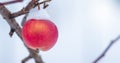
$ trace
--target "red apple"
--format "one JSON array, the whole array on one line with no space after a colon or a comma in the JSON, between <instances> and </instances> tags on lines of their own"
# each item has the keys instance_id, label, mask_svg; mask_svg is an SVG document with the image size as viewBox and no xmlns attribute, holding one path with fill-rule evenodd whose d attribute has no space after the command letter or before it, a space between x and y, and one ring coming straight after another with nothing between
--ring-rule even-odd
<instances>
[{"instance_id":1,"label":"red apple","mask_svg":"<svg viewBox=\"0 0 120 63\"><path fill-rule=\"evenodd\" d=\"M55 24L49 20L39 19L32 19L28 20L23 26L22 31L22 37L26 45L30 48L35 49L39 49L43 51L46 51L52 48L55 44L57 40L58 36L58 32L57 28Z\"/></svg>"}]
</instances>

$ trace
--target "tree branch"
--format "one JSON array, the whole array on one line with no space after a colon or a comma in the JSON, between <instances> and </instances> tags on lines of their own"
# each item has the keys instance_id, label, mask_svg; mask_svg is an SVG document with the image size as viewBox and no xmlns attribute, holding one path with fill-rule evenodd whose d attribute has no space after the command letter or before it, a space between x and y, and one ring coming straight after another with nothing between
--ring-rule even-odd
<instances>
[{"instance_id":1,"label":"tree branch","mask_svg":"<svg viewBox=\"0 0 120 63\"><path fill-rule=\"evenodd\" d=\"M33 8L35 7L35 4L39 1L37 0L38 1L33 1L29 2L29 3L26 7L19 11L11 14L10 17L10 18L14 18L27 13Z\"/></svg>"},{"instance_id":2,"label":"tree branch","mask_svg":"<svg viewBox=\"0 0 120 63\"><path fill-rule=\"evenodd\" d=\"M0 13L4 19L7 21L8 24L10 25L11 30L9 34L10 34L11 37L15 31L18 36L23 41L22 36L21 36L21 28L18 23L16 22L15 17L18 17L18 16L28 13L33 8L47 1L47 0L43 1L43 2L38 4L38 2L39 0L34 1L32 0L26 7L21 10L15 13L12 13L4 5L0 5ZM22 63L26 63L29 59L33 58L35 60L36 63L44 63L40 55L39 55L39 51L38 50L33 50L34 49L29 48L24 43L25 46L28 50L29 51L29 56L22 60ZM48 0L49 1L49 0Z\"/></svg>"},{"instance_id":3,"label":"tree branch","mask_svg":"<svg viewBox=\"0 0 120 63\"><path fill-rule=\"evenodd\" d=\"M31 1L26 7L19 11L11 14L10 18L14 18L27 13L33 8L42 4L47 3L45 2L50 2L52 0L45 0L41 2L38 1L40 0L35 0L37 1ZM42 7L46 8L48 5L46 4Z\"/></svg>"},{"instance_id":4,"label":"tree branch","mask_svg":"<svg viewBox=\"0 0 120 63\"><path fill-rule=\"evenodd\" d=\"M103 52L93 63L96 63L101 60L110 49L120 38L120 36L118 36L118 37L111 41L111 42Z\"/></svg>"},{"instance_id":5,"label":"tree branch","mask_svg":"<svg viewBox=\"0 0 120 63\"><path fill-rule=\"evenodd\" d=\"M15 3L24 1L22 0L14 0L12 1L0 3L0 5L6 5Z\"/></svg>"},{"instance_id":6,"label":"tree branch","mask_svg":"<svg viewBox=\"0 0 120 63\"><path fill-rule=\"evenodd\" d=\"M29 56L23 59L22 62L23 63L24 63L33 57L30 55Z\"/></svg>"}]
</instances>

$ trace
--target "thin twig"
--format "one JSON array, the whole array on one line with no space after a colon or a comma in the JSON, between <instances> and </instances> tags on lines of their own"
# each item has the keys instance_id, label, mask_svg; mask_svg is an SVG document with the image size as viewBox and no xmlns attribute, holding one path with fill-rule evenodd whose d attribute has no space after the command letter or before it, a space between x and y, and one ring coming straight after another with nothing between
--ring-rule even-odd
<instances>
[{"instance_id":1,"label":"thin twig","mask_svg":"<svg viewBox=\"0 0 120 63\"><path fill-rule=\"evenodd\" d=\"M46 3L52 1L50 0L46 0L44 1L43 1L39 3L35 4L38 5L43 4L43 9L47 8L49 5Z\"/></svg>"},{"instance_id":2,"label":"thin twig","mask_svg":"<svg viewBox=\"0 0 120 63\"><path fill-rule=\"evenodd\" d=\"M96 63L101 60L110 49L120 38L120 36L118 36L118 37L111 41L110 43L100 56L92 63Z\"/></svg>"},{"instance_id":3,"label":"thin twig","mask_svg":"<svg viewBox=\"0 0 120 63\"><path fill-rule=\"evenodd\" d=\"M22 0L15 0L13 1L12 1L0 3L0 5L6 5L15 3L24 1Z\"/></svg>"}]
</instances>

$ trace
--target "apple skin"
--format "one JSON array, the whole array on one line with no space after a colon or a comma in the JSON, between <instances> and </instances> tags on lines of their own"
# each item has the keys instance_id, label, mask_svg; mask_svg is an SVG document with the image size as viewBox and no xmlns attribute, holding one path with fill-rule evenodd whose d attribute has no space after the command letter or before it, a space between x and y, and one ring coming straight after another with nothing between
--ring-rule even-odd
<instances>
[{"instance_id":1,"label":"apple skin","mask_svg":"<svg viewBox=\"0 0 120 63\"><path fill-rule=\"evenodd\" d=\"M50 49L54 46L57 41L58 37L58 30L55 24L49 20L41 19L31 19L26 22L25 23L23 26L22 31L22 37L24 41L25 44L30 48L35 49L39 49L43 51L46 51Z\"/></svg>"}]
</instances>

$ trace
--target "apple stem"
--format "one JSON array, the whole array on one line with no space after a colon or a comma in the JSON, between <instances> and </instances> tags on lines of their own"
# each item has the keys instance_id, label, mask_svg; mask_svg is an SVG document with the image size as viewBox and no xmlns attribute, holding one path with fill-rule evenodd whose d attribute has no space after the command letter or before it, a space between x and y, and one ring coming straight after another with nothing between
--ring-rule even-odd
<instances>
[{"instance_id":1,"label":"apple stem","mask_svg":"<svg viewBox=\"0 0 120 63\"><path fill-rule=\"evenodd\" d=\"M22 21L21 23L22 27L26 21L28 14L27 12L25 15L26 16L24 16Z\"/></svg>"}]
</instances>

